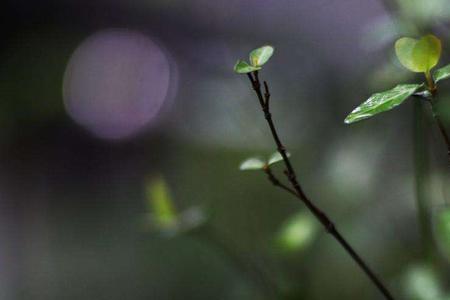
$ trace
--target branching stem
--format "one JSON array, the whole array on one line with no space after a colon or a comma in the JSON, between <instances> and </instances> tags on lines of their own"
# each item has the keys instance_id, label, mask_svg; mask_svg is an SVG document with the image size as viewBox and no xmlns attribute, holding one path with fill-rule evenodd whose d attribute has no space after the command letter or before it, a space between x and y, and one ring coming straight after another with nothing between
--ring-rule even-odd
<instances>
[{"instance_id":1,"label":"branching stem","mask_svg":"<svg viewBox=\"0 0 450 300\"><path fill-rule=\"evenodd\" d=\"M386 287L365 262L356 252L339 232L334 224L324 212L323 212L307 197L299 183L295 172L289 159L285 148L280 139L273 121L269 106L270 94L268 84L264 80L264 94L262 91L258 71L247 74L249 79L256 94L265 118L269 126L270 130L278 151L282 157L286 168L285 173L292 187L291 188L281 183L273 174L269 167L264 169L270 181L275 185L292 194L302 201L310 211L324 227L328 233L332 235L352 258L369 278L372 282L388 300L393 300L394 298Z\"/></svg>"},{"instance_id":2,"label":"branching stem","mask_svg":"<svg viewBox=\"0 0 450 300\"><path fill-rule=\"evenodd\" d=\"M429 98L423 95L425 94L415 95L427 101L430 105L433 117L437 125L445 143L447 148L447 154L450 160L450 138L444 125L440 118L440 117L436 109L436 105L437 97L438 92L437 87L432 77L429 72L425 74L427 82L427 87L430 94Z\"/></svg>"},{"instance_id":3,"label":"branching stem","mask_svg":"<svg viewBox=\"0 0 450 300\"><path fill-rule=\"evenodd\" d=\"M447 147L447 154L449 157L450 160L450 139L445 127L438 114L435 107L434 98L430 103L433 117L435 120L440 132Z\"/></svg>"}]
</instances>

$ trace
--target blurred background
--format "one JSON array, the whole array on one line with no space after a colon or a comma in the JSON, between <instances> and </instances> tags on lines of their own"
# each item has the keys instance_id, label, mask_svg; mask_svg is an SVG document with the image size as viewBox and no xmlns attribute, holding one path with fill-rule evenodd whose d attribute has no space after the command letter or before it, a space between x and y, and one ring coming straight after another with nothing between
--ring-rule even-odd
<instances>
[{"instance_id":1,"label":"blurred background","mask_svg":"<svg viewBox=\"0 0 450 300\"><path fill-rule=\"evenodd\" d=\"M289 150L300 180L308 195L331 216L344 235L400 299L433 300L449 299L450 225L450 194L448 160L443 142L433 122L428 107L413 99L389 113L350 126L343 123L345 116L373 93L388 89L397 84L424 80L401 67L394 54L393 44L398 37L433 33L443 40L442 66L450 62L450 2L446 0L306 0L188 1L170 0L16 1L3 0L0 57L0 299L310 299L384 299L337 243L327 234L296 199L272 186L261 172L239 172L239 163L251 155L268 156L276 150L247 78L232 73L235 60L246 57L249 51L266 43L275 46L275 54L260 75L271 84L273 114L281 136ZM440 98L450 100L450 82L440 84ZM443 100L441 107L444 120L450 128L450 114ZM282 166L273 167L282 179Z\"/></svg>"}]
</instances>

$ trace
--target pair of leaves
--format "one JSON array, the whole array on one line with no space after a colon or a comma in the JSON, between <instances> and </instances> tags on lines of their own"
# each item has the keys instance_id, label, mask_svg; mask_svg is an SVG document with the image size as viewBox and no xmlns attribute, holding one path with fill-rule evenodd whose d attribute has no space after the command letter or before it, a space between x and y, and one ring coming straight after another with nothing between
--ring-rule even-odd
<instances>
[{"instance_id":1,"label":"pair of leaves","mask_svg":"<svg viewBox=\"0 0 450 300\"><path fill-rule=\"evenodd\" d=\"M427 35L418 40L410 38L400 38L395 44L396 53L398 58L402 65L411 71L416 72L424 72L427 77L431 75L430 70L438 63L441 53L441 43L439 39L432 35ZM345 119L345 123L350 124L361 120L366 119L383 112L388 111L403 103L404 101L424 87L424 84L400 84L392 89L382 92L374 94L368 99L352 111ZM450 78L450 64L435 71L433 77L435 83L445 79Z\"/></svg>"},{"instance_id":2,"label":"pair of leaves","mask_svg":"<svg viewBox=\"0 0 450 300\"><path fill-rule=\"evenodd\" d=\"M268 166L272 165L283 160L283 158L279 152L278 151L274 153L266 160L264 160L258 157L252 157L247 159L241 163L239 169L242 170L262 170ZM290 154L286 153L289 158Z\"/></svg>"},{"instance_id":3,"label":"pair of leaves","mask_svg":"<svg viewBox=\"0 0 450 300\"><path fill-rule=\"evenodd\" d=\"M155 228L161 233L167 236L173 236L179 233L188 231L201 225L207 221L203 210L198 207L191 207L184 211L178 212L175 207L167 182L161 177L156 177L147 182L146 189L146 197L149 214L148 212L146 222L150 227Z\"/></svg>"},{"instance_id":4,"label":"pair of leaves","mask_svg":"<svg viewBox=\"0 0 450 300\"><path fill-rule=\"evenodd\" d=\"M253 72L261 69L264 64L268 61L273 54L274 50L272 46L267 45L256 49L250 52L249 57L250 64L243 60L238 60L234 67L235 72L242 74Z\"/></svg>"}]
</instances>

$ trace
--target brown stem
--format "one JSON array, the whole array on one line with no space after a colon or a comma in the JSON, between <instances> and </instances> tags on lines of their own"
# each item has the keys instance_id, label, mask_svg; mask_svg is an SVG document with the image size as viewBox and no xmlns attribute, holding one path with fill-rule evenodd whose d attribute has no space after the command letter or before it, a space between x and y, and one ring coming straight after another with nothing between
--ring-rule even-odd
<instances>
[{"instance_id":1,"label":"brown stem","mask_svg":"<svg viewBox=\"0 0 450 300\"><path fill-rule=\"evenodd\" d=\"M244 274L246 274L255 286L261 288L266 293L267 299L279 299L283 297L281 291L274 280L266 275L265 273L252 258L249 258L242 255L232 247L230 241L226 241L225 237L216 233L210 224L206 224L200 227L196 230L191 232L195 236L203 240L213 247L215 247L224 258L229 260L237 268Z\"/></svg>"},{"instance_id":2,"label":"brown stem","mask_svg":"<svg viewBox=\"0 0 450 300\"><path fill-rule=\"evenodd\" d=\"M270 94L268 84L264 81L264 95L261 88L258 71L252 73L248 73L248 77L256 94L265 117L270 129L278 151L282 157L286 168L285 173L293 189L290 188L282 184L271 172L269 168L265 169L270 181L275 185L285 190L294 195L303 202L310 211L322 224L329 234L333 236L347 252L385 297L386 299L393 300L394 298L385 286L364 261L356 252L339 232L334 224L325 213L321 211L318 207L314 205L306 195L298 182L296 174L289 159L285 148L280 139L275 127L269 107Z\"/></svg>"},{"instance_id":3,"label":"brown stem","mask_svg":"<svg viewBox=\"0 0 450 300\"><path fill-rule=\"evenodd\" d=\"M424 96L424 94L416 94L415 96L425 100L430 104L433 117L435 120L440 132L447 147L447 154L450 160L450 139L445 127L438 114L435 107L436 99L438 92L436 84L433 79L433 78L430 73L431 72L426 72L425 75L427 82L427 87L430 94L430 96Z\"/></svg>"},{"instance_id":4,"label":"brown stem","mask_svg":"<svg viewBox=\"0 0 450 300\"><path fill-rule=\"evenodd\" d=\"M450 160L450 139L445 127L438 114L435 108L435 103L434 105L433 100L432 100L428 103L430 103L433 117L435 120L441 134L447 147L447 154L449 157Z\"/></svg>"}]
</instances>

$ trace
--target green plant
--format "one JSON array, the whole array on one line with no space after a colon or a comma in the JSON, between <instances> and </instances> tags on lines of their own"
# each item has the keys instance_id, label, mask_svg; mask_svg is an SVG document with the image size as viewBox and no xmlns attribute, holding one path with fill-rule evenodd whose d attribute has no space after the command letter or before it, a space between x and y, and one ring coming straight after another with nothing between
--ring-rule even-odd
<instances>
[{"instance_id":1,"label":"green plant","mask_svg":"<svg viewBox=\"0 0 450 300\"><path fill-rule=\"evenodd\" d=\"M268 178L272 184L288 192L303 202L308 209L323 226L330 235L334 237L382 293L386 299L394 299L387 288L368 266L365 262L356 252L338 230L334 224L327 215L314 204L306 195L298 180L287 151L280 138L275 126L270 109L270 102L271 96L268 84L265 80L262 84L259 78L259 72L272 55L274 51L273 47L267 45L254 50L250 52L250 63L240 60L234 65L234 71L240 74L246 74L256 95L265 118L269 127L280 157L284 163L285 167L284 173L289 181L289 185L284 183L278 179L272 170L270 160L266 162L258 158L251 158L243 162L240 168L247 170L260 170L266 173ZM261 88L263 84L264 90Z\"/></svg>"},{"instance_id":2,"label":"green plant","mask_svg":"<svg viewBox=\"0 0 450 300\"><path fill-rule=\"evenodd\" d=\"M349 124L363 120L392 109L411 97L429 104L432 115L439 129L441 135L447 147L447 154L450 160L450 140L446 129L440 118L437 107L440 100L438 95L439 83L443 80L450 78L450 64L433 71L432 70L439 62L442 50L441 41L433 35L427 35L417 39L404 37L397 40L395 44L395 51L398 59L403 66L410 71L424 74L425 82L417 84L400 84L390 90L374 94L367 100L351 112L345 119L345 123ZM415 106L414 145L415 177L417 208L421 229L425 257L428 262L432 261L435 243L437 243L442 253L448 258L450 223L450 214L448 208L441 209L435 216L435 240L432 239L432 225L430 220L429 203L429 197L426 193L425 182L427 171L426 144L424 138L424 124L422 115L421 103L417 102ZM445 295L438 283L437 275L433 273L430 268L415 268L406 272L407 282L408 299L447 299L449 295Z\"/></svg>"},{"instance_id":3,"label":"green plant","mask_svg":"<svg viewBox=\"0 0 450 300\"><path fill-rule=\"evenodd\" d=\"M441 41L433 35L427 35L417 40L412 38L404 37L396 41L395 46L396 54L401 64L410 71L424 74L425 82L417 84L400 84L392 89L382 92L374 94L367 100L353 110L345 119L345 123L350 124L372 117L380 113L388 111L403 103L404 101L412 96L417 99L424 100L430 104L432 114L435 120L446 145L448 154L450 159L450 139L445 127L440 118L436 108L438 100L438 82L450 78L450 65L443 67L432 72L430 71L438 64L441 54Z\"/></svg>"},{"instance_id":4,"label":"green plant","mask_svg":"<svg viewBox=\"0 0 450 300\"><path fill-rule=\"evenodd\" d=\"M167 182L160 175L149 179L145 185L147 211L144 216L143 224L145 229L158 234L162 237L167 239L174 238L181 236L188 236L200 240L204 242L248 278L249 282L262 291L270 299L279 299L281 293L274 279L267 276L257 262L242 255L238 249L236 249L232 242L228 239L213 226L211 220L200 207L194 206L182 211L177 210ZM278 156L274 155L271 157L272 163L276 162Z\"/></svg>"}]
</instances>

